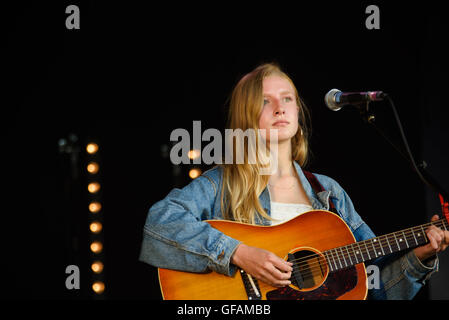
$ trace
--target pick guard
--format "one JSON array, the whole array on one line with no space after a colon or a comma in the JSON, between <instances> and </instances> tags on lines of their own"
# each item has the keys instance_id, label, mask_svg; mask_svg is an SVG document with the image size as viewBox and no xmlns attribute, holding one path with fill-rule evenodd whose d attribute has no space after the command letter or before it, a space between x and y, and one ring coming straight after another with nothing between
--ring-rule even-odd
<instances>
[{"instance_id":1,"label":"pick guard","mask_svg":"<svg viewBox=\"0 0 449 320\"><path fill-rule=\"evenodd\" d=\"M267 300L334 300L336 299L345 293L353 289L357 284L357 271L354 266L334 272L330 273L327 278L321 286L314 290L308 291L299 291L290 287L286 287L270 291L266 293Z\"/></svg>"}]
</instances>

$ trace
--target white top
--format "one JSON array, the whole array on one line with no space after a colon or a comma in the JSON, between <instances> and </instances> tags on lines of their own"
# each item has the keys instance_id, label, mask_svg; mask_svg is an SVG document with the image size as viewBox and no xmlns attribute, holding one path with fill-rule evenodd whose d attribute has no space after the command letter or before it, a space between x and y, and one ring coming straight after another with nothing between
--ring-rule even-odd
<instances>
[{"instance_id":1,"label":"white top","mask_svg":"<svg viewBox=\"0 0 449 320\"><path fill-rule=\"evenodd\" d=\"M304 204L286 203L275 202L271 202L271 217L276 221L272 221L272 225L276 225L289 220L302 214L308 211L313 210L312 206Z\"/></svg>"}]
</instances>

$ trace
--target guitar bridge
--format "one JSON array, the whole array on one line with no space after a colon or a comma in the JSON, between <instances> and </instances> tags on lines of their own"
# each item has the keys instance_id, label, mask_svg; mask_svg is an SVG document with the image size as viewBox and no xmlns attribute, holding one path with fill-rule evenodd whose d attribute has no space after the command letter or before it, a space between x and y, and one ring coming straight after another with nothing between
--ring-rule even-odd
<instances>
[{"instance_id":1,"label":"guitar bridge","mask_svg":"<svg viewBox=\"0 0 449 320\"><path fill-rule=\"evenodd\" d=\"M261 300L262 298L259 286L257 280L252 277L251 275L247 274L244 270L240 270L240 274L248 297L248 300Z\"/></svg>"}]
</instances>

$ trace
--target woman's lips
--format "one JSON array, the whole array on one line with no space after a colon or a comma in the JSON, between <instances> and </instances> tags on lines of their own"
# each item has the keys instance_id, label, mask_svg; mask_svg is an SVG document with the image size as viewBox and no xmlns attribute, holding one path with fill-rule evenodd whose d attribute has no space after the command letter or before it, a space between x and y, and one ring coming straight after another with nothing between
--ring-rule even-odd
<instances>
[{"instance_id":1,"label":"woman's lips","mask_svg":"<svg viewBox=\"0 0 449 320\"><path fill-rule=\"evenodd\" d=\"M273 122L273 126L285 126L289 124L289 123L288 121L280 120L282 121L278 121L274 123Z\"/></svg>"}]
</instances>

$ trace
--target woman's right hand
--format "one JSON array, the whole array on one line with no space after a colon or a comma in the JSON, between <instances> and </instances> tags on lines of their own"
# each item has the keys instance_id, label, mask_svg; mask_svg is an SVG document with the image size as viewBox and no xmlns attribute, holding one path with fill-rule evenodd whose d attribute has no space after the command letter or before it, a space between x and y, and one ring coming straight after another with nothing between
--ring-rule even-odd
<instances>
[{"instance_id":1,"label":"woman's right hand","mask_svg":"<svg viewBox=\"0 0 449 320\"><path fill-rule=\"evenodd\" d=\"M231 263L239 267L257 279L266 283L274 287L283 287L291 284L290 279L292 270L292 263L285 261L274 254L266 250L250 246L243 244L239 244L231 258Z\"/></svg>"}]
</instances>

